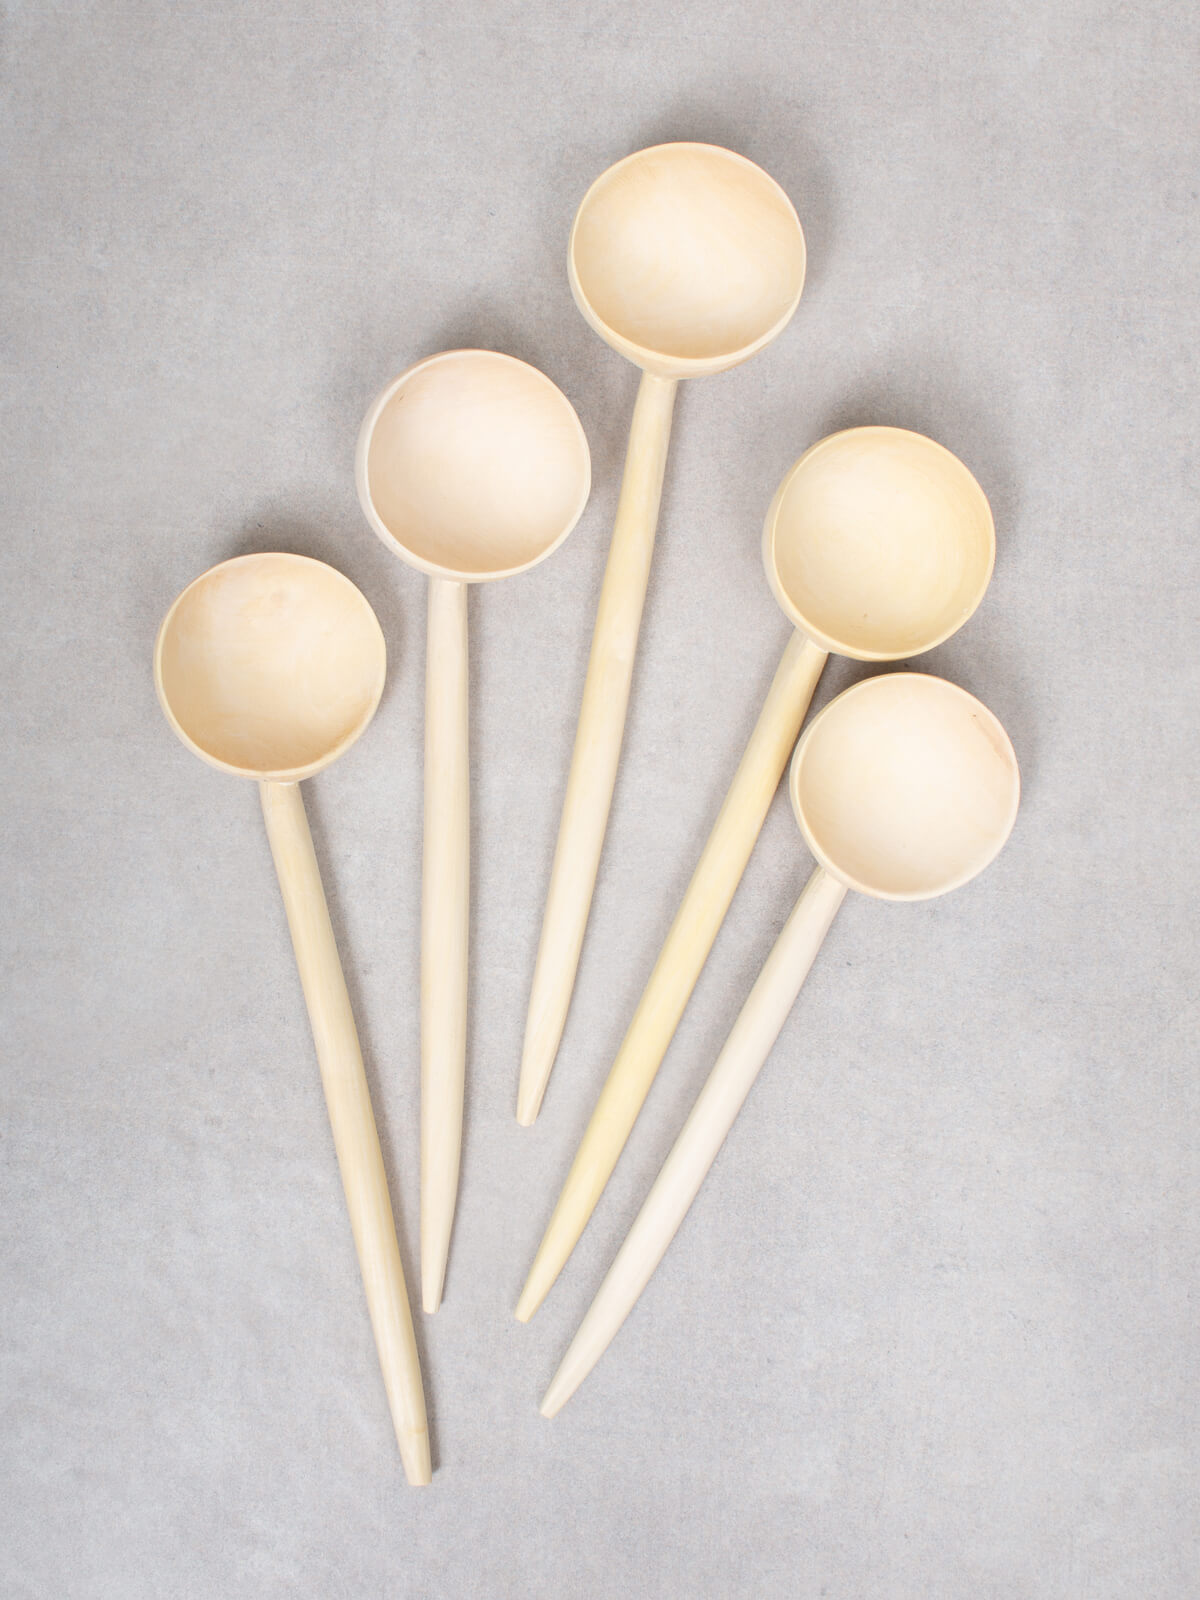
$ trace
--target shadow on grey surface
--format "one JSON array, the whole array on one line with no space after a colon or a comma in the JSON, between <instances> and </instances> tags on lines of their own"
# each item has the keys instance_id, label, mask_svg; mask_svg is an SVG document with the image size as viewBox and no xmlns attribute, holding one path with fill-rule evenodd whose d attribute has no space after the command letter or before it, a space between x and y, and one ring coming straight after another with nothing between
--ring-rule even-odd
<instances>
[{"instance_id":1,"label":"shadow on grey surface","mask_svg":"<svg viewBox=\"0 0 1200 1600\"><path fill-rule=\"evenodd\" d=\"M1010 440L1001 435L997 419L1002 408L983 399L979 387L970 385L963 377L958 353L924 347L896 350L873 382L861 384L813 420L812 441L853 426L882 425L907 428L931 437L959 456L978 479L990 503L997 528L997 565L1003 564L1021 508L1018 476Z\"/></svg>"},{"instance_id":2,"label":"shadow on grey surface","mask_svg":"<svg viewBox=\"0 0 1200 1600\"><path fill-rule=\"evenodd\" d=\"M836 207L830 166L806 130L803 116L791 102L771 93L761 80L735 77L710 86L703 85L679 95L667 110L643 126L627 152L665 142L690 141L721 145L757 163L783 188L797 211L805 236L807 255L805 294L823 283L836 236ZM752 117L738 117L727 108L737 105L754 107Z\"/></svg>"},{"instance_id":3,"label":"shadow on grey surface","mask_svg":"<svg viewBox=\"0 0 1200 1600\"><path fill-rule=\"evenodd\" d=\"M484 294L463 297L436 319L412 324L398 315L377 316L364 306L357 327L348 331L342 349L334 355L328 388L330 437L344 447L349 461L361 422L376 395L411 366L436 354L454 349L483 349L511 355L536 367L572 396L593 355L594 337L575 313L566 286L565 256L561 276L566 302L561 316L547 317L535 303L522 312L521 300L505 305Z\"/></svg>"}]
</instances>

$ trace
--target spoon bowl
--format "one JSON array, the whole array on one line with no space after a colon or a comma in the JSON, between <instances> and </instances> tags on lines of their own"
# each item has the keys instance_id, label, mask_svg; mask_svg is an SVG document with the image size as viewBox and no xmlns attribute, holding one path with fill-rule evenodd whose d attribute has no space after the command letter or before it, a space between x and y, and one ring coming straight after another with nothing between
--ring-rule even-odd
<instances>
[{"instance_id":1,"label":"spoon bowl","mask_svg":"<svg viewBox=\"0 0 1200 1600\"><path fill-rule=\"evenodd\" d=\"M294 554L270 553L241 556L215 567L192 582L173 603L160 629L155 654L155 680L162 708L175 732L193 752L218 769L254 779L291 783L314 774L340 756L364 731L379 702L386 672L386 649L377 618L351 581L323 563Z\"/></svg>"},{"instance_id":2,"label":"spoon bowl","mask_svg":"<svg viewBox=\"0 0 1200 1600\"><path fill-rule=\"evenodd\" d=\"M368 522L386 545L426 574L462 582L493 581L528 569L557 549L579 519L590 492L590 456L581 425L567 398L542 372L510 356L484 350L457 350L436 355L409 368L380 395L364 419L357 452L356 474L359 497Z\"/></svg>"},{"instance_id":3,"label":"spoon bowl","mask_svg":"<svg viewBox=\"0 0 1200 1600\"><path fill-rule=\"evenodd\" d=\"M763 534L763 561L775 599L799 630L827 651L866 661L894 660L928 651L954 633L973 614L989 583L994 563L994 525L988 501L970 471L946 448L921 434L893 427L873 426L845 430L821 440L804 453L785 476L768 511Z\"/></svg>"},{"instance_id":4,"label":"spoon bowl","mask_svg":"<svg viewBox=\"0 0 1200 1600\"><path fill-rule=\"evenodd\" d=\"M864 681L842 693L810 724L797 748L790 772L789 791L796 819L815 858L846 887L883 900L905 901L932 898L965 884L992 861L1011 833L1019 800L1019 777L1014 749L998 719L970 694L945 680L927 674L895 673Z\"/></svg>"},{"instance_id":5,"label":"spoon bowl","mask_svg":"<svg viewBox=\"0 0 1200 1600\"><path fill-rule=\"evenodd\" d=\"M580 312L602 339L644 370L676 378L716 373L744 361L773 339L793 316L803 288L806 260L804 236L793 206L779 185L755 164L730 150L699 143L668 143L634 153L607 170L593 184L580 204L569 240L568 279Z\"/></svg>"}]
</instances>

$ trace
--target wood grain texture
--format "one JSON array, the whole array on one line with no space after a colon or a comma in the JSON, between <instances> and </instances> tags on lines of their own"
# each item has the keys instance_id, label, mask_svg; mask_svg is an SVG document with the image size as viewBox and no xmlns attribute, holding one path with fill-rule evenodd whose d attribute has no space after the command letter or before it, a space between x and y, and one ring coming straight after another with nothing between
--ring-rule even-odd
<instances>
[{"instance_id":1,"label":"wood grain texture","mask_svg":"<svg viewBox=\"0 0 1200 1600\"><path fill-rule=\"evenodd\" d=\"M803 232L790 200L776 182L746 157L714 145L680 141L639 150L606 170L590 187L577 210L568 247L568 279L579 311L604 341L642 369L609 559L602 591L532 985L518 1089L517 1121L529 1126L538 1114L565 1026L611 806L658 514L676 382L680 379L720 372L747 359L775 338L792 318L803 288L807 259Z\"/></svg>"},{"instance_id":2,"label":"wood grain texture","mask_svg":"<svg viewBox=\"0 0 1200 1600\"><path fill-rule=\"evenodd\" d=\"M792 633L763 708L592 1115L534 1261L515 1313L519 1321L527 1321L544 1299L582 1233L617 1162L656 1075L740 881L781 778L826 659L826 653L799 633Z\"/></svg>"},{"instance_id":3,"label":"wood grain texture","mask_svg":"<svg viewBox=\"0 0 1200 1600\"><path fill-rule=\"evenodd\" d=\"M423 1310L436 1313L441 1301L459 1182L466 1049L469 913L469 794L467 585L446 579L430 578L428 599L424 768L424 828L421 929L421 1270Z\"/></svg>"},{"instance_id":4,"label":"wood grain texture","mask_svg":"<svg viewBox=\"0 0 1200 1600\"><path fill-rule=\"evenodd\" d=\"M788 469L763 522L762 554L771 590L796 629L726 800L603 1089L518 1301L517 1320L527 1321L548 1293L583 1231L628 1139L746 866L829 650L863 659L889 659L930 649L973 614L991 578L995 534L988 501L967 468L941 444L908 430L878 426L841 431L813 445Z\"/></svg>"},{"instance_id":5,"label":"wood grain texture","mask_svg":"<svg viewBox=\"0 0 1200 1600\"><path fill-rule=\"evenodd\" d=\"M647 1284L683 1220L773 1046L846 893L845 887L819 867L810 879L762 969L696 1103L542 1401L542 1415L556 1415L603 1354Z\"/></svg>"},{"instance_id":6,"label":"wood grain texture","mask_svg":"<svg viewBox=\"0 0 1200 1600\"><path fill-rule=\"evenodd\" d=\"M461 1156L468 995L469 874L469 803L467 586L520 573L538 564L563 542L578 521L590 492L590 455L581 424L570 403L549 377L527 363L496 351L465 349L441 352L409 367L377 396L360 426L355 467L357 492L366 520L386 547L428 576L421 992L421 1260L423 1309L434 1313L441 1304L458 1190Z\"/></svg>"},{"instance_id":7,"label":"wood grain texture","mask_svg":"<svg viewBox=\"0 0 1200 1600\"><path fill-rule=\"evenodd\" d=\"M522 1126L531 1124L538 1114L565 1025L596 880L618 768L643 607L648 583L677 382L643 373L635 406L621 491L599 605L531 989L519 1081L517 1117Z\"/></svg>"},{"instance_id":8,"label":"wood grain texture","mask_svg":"<svg viewBox=\"0 0 1200 1600\"><path fill-rule=\"evenodd\" d=\"M383 1162L356 1030L300 792L297 784L261 782L262 807L311 1025L344 1190L385 1387L406 1476L413 1486L431 1482L430 1447L420 1365Z\"/></svg>"}]
</instances>

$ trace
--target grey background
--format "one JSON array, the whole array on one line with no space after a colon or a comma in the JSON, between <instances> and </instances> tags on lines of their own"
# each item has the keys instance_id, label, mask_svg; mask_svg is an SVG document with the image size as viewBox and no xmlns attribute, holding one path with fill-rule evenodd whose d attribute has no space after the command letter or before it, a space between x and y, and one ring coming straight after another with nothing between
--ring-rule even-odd
<instances>
[{"instance_id":1,"label":"grey background","mask_svg":"<svg viewBox=\"0 0 1200 1600\"><path fill-rule=\"evenodd\" d=\"M1175 4L875 5L821 1L668 5L16 4L6 6L3 49L4 959L0 1485L0 1590L6 1597L481 1596L1181 1597L1196 1594L1196 910L1197 16ZM443 1311L420 1326L438 1469L432 1490L406 1490L382 1396L304 1014L253 788L206 769L170 737L151 690L151 641L169 600L205 566L243 550L289 547L336 563L376 605L391 647L388 691L368 737L306 791L373 1085L411 1283L417 1272L417 981L424 586L367 531L352 490L352 441L370 396L416 357L466 342L502 348L543 366L577 405L594 452L595 492L578 531L549 563L471 597L474 893L469 1088L461 1200ZM527 1330L510 1313L571 1153L735 763L787 633L758 565L760 521L778 479L807 443L839 426L879 420L926 430L966 459L994 503L999 565L978 617L925 663L981 695L1012 733L1026 788L1011 846L975 885L926 906L848 902L771 1061L676 1243L608 1356L553 1425L536 1405L807 872L782 795L626 1155L568 1272ZM573 1011L540 1122L527 1133L512 1118L524 1007L637 374L591 334L569 300L563 250L577 199L611 160L666 137L721 141L760 161L792 194L809 236L810 280L791 329L748 366L682 391L619 788ZM864 671L832 662L821 702Z\"/></svg>"}]
</instances>

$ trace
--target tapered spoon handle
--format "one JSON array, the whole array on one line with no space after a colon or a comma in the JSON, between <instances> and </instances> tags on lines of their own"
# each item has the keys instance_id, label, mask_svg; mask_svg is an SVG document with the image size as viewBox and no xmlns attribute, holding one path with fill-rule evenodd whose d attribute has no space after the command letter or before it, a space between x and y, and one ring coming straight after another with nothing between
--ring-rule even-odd
<instances>
[{"instance_id":1,"label":"tapered spoon handle","mask_svg":"<svg viewBox=\"0 0 1200 1600\"><path fill-rule=\"evenodd\" d=\"M332 1131L380 1364L405 1472L410 1484L423 1485L431 1481L430 1447L419 1360L381 1152L355 1025L298 784L263 782L259 785L263 811L315 1043Z\"/></svg>"},{"instance_id":2,"label":"tapered spoon handle","mask_svg":"<svg viewBox=\"0 0 1200 1600\"><path fill-rule=\"evenodd\" d=\"M821 867L810 879L762 969L696 1103L546 1393L541 1408L543 1416L554 1417L591 1370L618 1331L673 1239L775 1042L846 892L844 887Z\"/></svg>"},{"instance_id":3,"label":"tapered spoon handle","mask_svg":"<svg viewBox=\"0 0 1200 1600\"><path fill-rule=\"evenodd\" d=\"M634 410L623 481L600 600L536 962L526 1027L518 1095L518 1122L528 1126L537 1116L565 1025L597 873L617 773L637 643L655 536L677 381L643 373Z\"/></svg>"},{"instance_id":4,"label":"tapered spoon handle","mask_svg":"<svg viewBox=\"0 0 1200 1600\"><path fill-rule=\"evenodd\" d=\"M600 1096L530 1272L516 1315L523 1322L533 1314L554 1282L583 1231L628 1138L715 939L757 839L826 660L826 652L797 632L789 641L758 720L692 878Z\"/></svg>"},{"instance_id":5,"label":"tapered spoon handle","mask_svg":"<svg viewBox=\"0 0 1200 1600\"><path fill-rule=\"evenodd\" d=\"M436 1312L441 1302L459 1180L465 1072L469 903L469 798L467 585L434 577L429 586L426 678L421 983L421 1271L424 1312Z\"/></svg>"}]
</instances>

